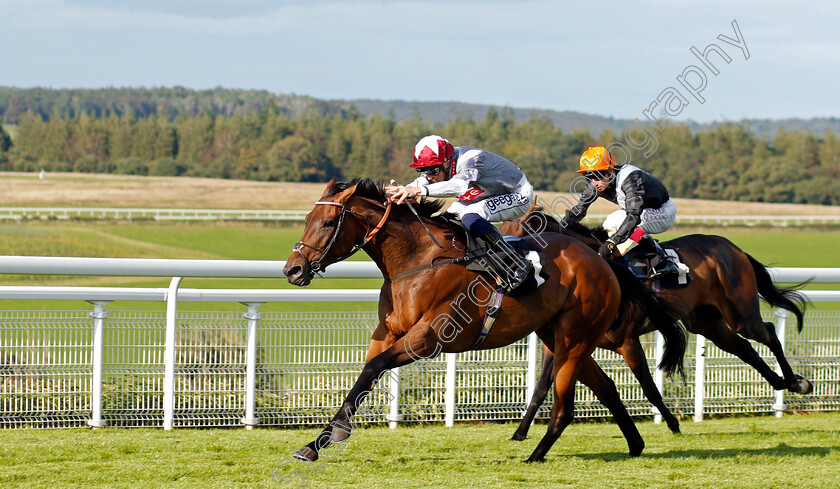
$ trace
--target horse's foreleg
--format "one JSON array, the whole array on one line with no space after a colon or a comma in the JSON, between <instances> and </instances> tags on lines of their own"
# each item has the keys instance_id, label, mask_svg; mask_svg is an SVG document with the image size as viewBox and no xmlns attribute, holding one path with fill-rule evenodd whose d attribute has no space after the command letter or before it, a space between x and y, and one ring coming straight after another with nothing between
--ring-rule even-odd
<instances>
[{"instance_id":1,"label":"horse's foreleg","mask_svg":"<svg viewBox=\"0 0 840 489\"><path fill-rule=\"evenodd\" d=\"M512 440L520 441L525 439L532 423L540 407L544 402L553 379L554 366L553 362L554 356L552 352L547 348L543 346L542 367L541 372L535 389L524 416L518 428L512 437Z\"/></svg>"},{"instance_id":2,"label":"horse's foreleg","mask_svg":"<svg viewBox=\"0 0 840 489\"><path fill-rule=\"evenodd\" d=\"M633 421L621 400L614 382L607 376L591 356L587 356L582 362L579 376L579 380L591 389L602 404L609 409L625 438L627 442L631 457L640 455L645 446L644 442Z\"/></svg>"},{"instance_id":3,"label":"horse's foreleg","mask_svg":"<svg viewBox=\"0 0 840 489\"><path fill-rule=\"evenodd\" d=\"M420 358L430 358L439 352L440 347L433 332L425 326L417 326L418 330L413 330L379 354L375 356L365 364L359 377L345 398L337 413L329 424L315 440L296 452L294 456L302 460L314 461L318 459L320 451L324 450L332 445L342 442L351 435L353 429L352 418L362 403L375 386L382 373L393 368L409 364Z\"/></svg>"},{"instance_id":4,"label":"horse's foreleg","mask_svg":"<svg viewBox=\"0 0 840 489\"><path fill-rule=\"evenodd\" d=\"M638 381L643 390L645 397L654 405L665 420L668 427L673 433L680 433L680 429L679 422L664 403L662 396L655 383L652 377L647 360L642 347L637 338L632 338L625 341L616 351L623 356L626 362Z\"/></svg>"}]
</instances>

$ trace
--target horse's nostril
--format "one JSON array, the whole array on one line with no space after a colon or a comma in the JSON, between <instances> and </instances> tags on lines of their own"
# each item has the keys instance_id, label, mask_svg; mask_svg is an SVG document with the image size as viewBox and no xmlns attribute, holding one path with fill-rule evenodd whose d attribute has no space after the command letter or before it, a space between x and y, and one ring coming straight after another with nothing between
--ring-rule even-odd
<instances>
[{"instance_id":1,"label":"horse's nostril","mask_svg":"<svg viewBox=\"0 0 840 489\"><path fill-rule=\"evenodd\" d=\"M294 277L300 274L302 270L302 266L296 265L286 271L287 278L288 277Z\"/></svg>"}]
</instances>

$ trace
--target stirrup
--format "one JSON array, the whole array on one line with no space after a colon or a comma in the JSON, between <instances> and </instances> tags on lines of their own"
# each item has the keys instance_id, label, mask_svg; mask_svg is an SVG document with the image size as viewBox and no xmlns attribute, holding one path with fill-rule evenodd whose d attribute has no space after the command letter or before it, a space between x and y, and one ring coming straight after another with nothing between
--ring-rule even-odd
<instances>
[{"instance_id":1,"label":"stirrup","mask_svg":"<svg viewBox=\"0 0 840 489\"><path fill-rule=\"evenodd\" d=\"M678 274L681 270L671 261L666 259L660 269L652 268L649 275L651 279L664 275L674 274Z\"/></svg>"}]
</instances>

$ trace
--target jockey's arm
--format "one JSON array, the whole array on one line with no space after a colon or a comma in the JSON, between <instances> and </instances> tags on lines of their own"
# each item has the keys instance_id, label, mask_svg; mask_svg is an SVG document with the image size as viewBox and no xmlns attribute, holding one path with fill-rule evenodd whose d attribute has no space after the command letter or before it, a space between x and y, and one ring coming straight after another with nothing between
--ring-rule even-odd
<instances>
[{"instance_id":1,"label":"jockey's arm","mask_svg":"<svg viewBox=\"0 0 840 489\"><path fill-rule=\"evenodd\" d=\"M627 240L641 221L641 216L644 205L643 194L644 196L644 186L640 175L631 174L622 184L622 190L625 194L625 206L623 210L627 213L625 220L618 229L609 239L617 245Z\"/></svg>"},{"instance_id":2,"label":"jockey's arm","mask_svg":"<svg viewBox=\"0 0 840 489\"><path fill-rule=\"evenodd\" d=\"M582 193L578 203L570 209L567 209L565 214L564 221L569 222L579 222L586 216L588 208L597 198L597 190L592 183L587 183L587 184Z\"/></svg>"},{"instance_id":3,"label":"jockey's arm","mask_svg":"<svg viewBox=\"0 0 840 489\"><path fill-rule=\"evenodd\" d=\"M469 171L461 173L458 173L447 180L435 183L428 184L421 187L421 195L433 197L457 197L463 195L469 188L471 182L477 179L477 174L476 178L472 178Z\"/></svg>"},{"instance_id":4,"label":"jockey's arm","mask_svg":"<svg viewBox=\"0 0 840 489\"><path fill-rule=\"evenodd\" d=\"M403 186L385 187L386 192L395 200L400 203L409 198L413 198L425 196L434 197L457 197L464 194L468 190L470 185L472 172L460 172L447 180L435 183L429 183L428 179L422 175L413 181Z\"/></svg>"}]
</instances>

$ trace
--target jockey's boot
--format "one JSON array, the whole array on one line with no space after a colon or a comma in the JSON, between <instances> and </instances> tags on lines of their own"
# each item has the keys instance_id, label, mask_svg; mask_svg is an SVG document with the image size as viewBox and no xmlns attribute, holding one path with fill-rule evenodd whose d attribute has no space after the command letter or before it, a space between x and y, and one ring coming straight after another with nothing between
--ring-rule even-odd
<instances>
[{"instance_id":1,"label":"jockey's boot","mask_svg":"<svg viewBox=\"0 0 840 489\"><path fill-rule=\"evenodd\" d=\"M514 290L523 284L528 277L529 273L533 268L533 264L527 259L519 255L510 244L505 241L503 236L496 227L492 227L492 230L485 235L483 239L488 242L493 250L501 253L503 263L500 263L493 259L489 260L493 265L501 279L506 282L505 286L508 291Z\"/></svg>"},{"instance_id":2,"label":"jockey's boot","mask_svg":"<svg viewBox=\"0 0 840 489\"><path fill-rule=\"evenodd\" d=\"M651 265L650 278L654 278L661 275L679 273L680 270L669 255L667 255L657 241L648 234L645 234L639 242L639 248L655 256L650 261Z\"/></svg>"}]
</instances>

